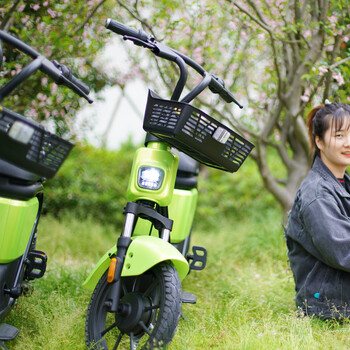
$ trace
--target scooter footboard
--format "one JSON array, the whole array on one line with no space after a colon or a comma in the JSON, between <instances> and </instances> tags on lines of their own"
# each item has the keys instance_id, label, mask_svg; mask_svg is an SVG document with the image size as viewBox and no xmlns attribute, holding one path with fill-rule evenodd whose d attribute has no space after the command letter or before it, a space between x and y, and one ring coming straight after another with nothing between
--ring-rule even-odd
<instances>
[{"instance_id":1,"label":"scooter footboard","mask_svg":"<svg viewBox=\"0 0 350 350\"><path fill-rule=\"evenodd\" d=\"M155 265L163 261L169 260L172 261L179 275L180 281L189 273L189 264L182 254L173 246L167 242L157 237L149 236L139 236L134 237L127 251L121 277L140 275ZM117 246L114 246L100 259L83 284L83 287L92 291L95 287L101 277L108 268L110 263L110 257L116 254L117 250Z\"/></svg>"}]
</instances>

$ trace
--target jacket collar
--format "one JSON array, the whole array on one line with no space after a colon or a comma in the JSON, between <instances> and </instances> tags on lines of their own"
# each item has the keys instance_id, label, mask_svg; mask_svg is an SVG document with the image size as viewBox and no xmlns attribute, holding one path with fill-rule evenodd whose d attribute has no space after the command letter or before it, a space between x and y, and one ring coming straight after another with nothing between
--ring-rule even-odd
<instances>
[{"instance_id":1,"label":"jacket collar","mask_svg":"<svg viewBox=\"0 0 350 350\"><path fill-rule=\"evenodd\" d=\"M350 197L350 195L345 189L339 182L337 178L334 175L324 163L319 156L316 156L312 168L312 170L318 172L323 179L329 181L333 186L337 193L344 197ZM350 182L350 176L346 171L344 177L349 184Z\"/></svg>"}]
</instances>

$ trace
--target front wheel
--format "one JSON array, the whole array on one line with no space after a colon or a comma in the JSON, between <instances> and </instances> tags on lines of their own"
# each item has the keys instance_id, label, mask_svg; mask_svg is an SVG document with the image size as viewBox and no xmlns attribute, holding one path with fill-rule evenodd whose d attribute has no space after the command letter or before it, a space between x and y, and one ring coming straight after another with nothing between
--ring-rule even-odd
<instances>
[{"instance_id":1,"label":"front wheel","mask_svg":"<svg viewBox=\"0 0 350 350\"><path fill-rule=\"evenodd\" d=\"M118 311L114 313L109 311L107 299L109 295L110 285L107 281L107 271L101 278L95 289L91 298L87 313L85 332L88 349L164 349L173 337L181 314L181 283L176 270L171 262L167 261L155 266L141 275L121 278L121 291Z\"/></svg>"}]
</instances>

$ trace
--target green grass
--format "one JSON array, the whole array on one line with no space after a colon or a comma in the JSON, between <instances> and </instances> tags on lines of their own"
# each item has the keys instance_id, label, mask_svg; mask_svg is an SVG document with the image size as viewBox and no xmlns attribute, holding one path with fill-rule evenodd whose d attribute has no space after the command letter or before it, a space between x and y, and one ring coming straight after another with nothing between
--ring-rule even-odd
<instances>
[{"instance_id":1,"label":"green grass","mask_svg":"<svg viewBox=\"0 0 350 350\"><path fill-rule=\"evenodd\" d=\"M217 220L221 223L217 229L194 231L193 243L208 248L208 261L207 268L201 272L192 271L183 284L183 289L198 295L197 305L183 305L183 317L180 321L178 329L170 348L171 350L222 349L349 349L349 323L323 322L298 316L294 304L294 283L288 265L282 227L280 223L281 213L276 209L267 209L262 213L256 212L253 217L245 218L233 223ZM19 328L20 333L14 341L6 343L9 349L66 349L85 349L84 326L86 311L91 293L84 290L81 286L88 273L101 255L115 242L117 234L112 226L103 226L88 219L81 221L65 218L59 221L50 217L44 217L39 228L38 248L47 252L49 259L48 270L44 278L34 282L35 290L31 297L19 299L18 307L8 316L7 322Z\"/></svg>"}]
</instances>

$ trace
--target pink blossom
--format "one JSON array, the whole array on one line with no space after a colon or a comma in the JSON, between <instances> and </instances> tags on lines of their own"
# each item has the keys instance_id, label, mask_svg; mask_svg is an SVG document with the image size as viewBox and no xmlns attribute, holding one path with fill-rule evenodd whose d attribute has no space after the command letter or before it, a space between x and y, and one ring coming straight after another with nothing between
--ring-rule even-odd
<instances>
[{"instance_id":1,"label":"pink blossom","mask_svg":"<svg viewBox=\"0 0 350 350\"><path fill-rule=\"evenodd\" d=\"M22 23L24 24L28 22L29 18L28 14L27 16L23 17L21 20Z\"/></svg>"},{"instance_id":2,"label":"pink blossom","mask_svg":"<svg viewBox=\"0 0 350 350\"><path fill-rule=\"evenodd\" d=\"M230 20L229 25L230 29L232 30L236 30L237 27L235 22L231 21Z\"/></svg>"},{"instance_id":3,"label":"pink blossom","mask_svg":"<svg viewBox=\"0 0 350 350\"><path fill-rule=\"evenodd\" d=\"M337 81L339 85L343 85L345 82L343 77L340 72L333 72L332 77Z\"/></svg>"},{"instance_id":4,"label":"pink blossom","mask_svg":"<svg viewBox=\"0 0 350 350\"><path fill-rule=\"evenodd\" d=\"M58 89L56 84L52 84L51 89L52 96L53 95L55 95L56 94Z\"/></svg>"},{"instance_id":5,"label":"pink blossom","mask_svg":"<svg viewBox=\"0 0 350 350\"><path fill-rule=\"evenodd\" d=\"M302 96L301 95L301 100L304 102L308 102L309 98L309 96L305 94Z\"/></svg>"},{"instance_id":6,"label":"pink blossom","mask_svg":"<svg viewBox=\"0 0 350 350\"><path fill-rule=\"evenodd\" d=\"M48 78L47 77L43 77L41 80L41 84L44 85L46 85L48 82Z\"/></svg>"},{"instance_id":7,"label":"pink blossom","mask_svg":"<svg viewBox=\"0 0 350 350\"><path fill-rule=\"evenodd\" d=\"M319 69L320 73L322 76L326 73L328 72L328 68L325 66L320 66Z\"/></svg>"},{"instance_id":8,"label":"pink blossom","mask_svg":"<svg viewBox=\"0 0 350 350\"><path fill-rule=\"evenodd\" d=\"M56 17L56 12L51 9L49 9L47 10L51 17L54 18Z\"/></svg>"},{"instance_id":9,"label":"pink blossom","mask_svg":"<svg viewBox=\"0 0 350 350\"><path fill-rule=\"evenodd\" d=\"M25 9L26 5L24 4L23 4L19 6L17 10L19 12L21 12Z\"/></svg>"},{"instance_id":10,"label":"pink blossom","mask_svg":"<svg viewBox=\"0 0 350 350\"><path fill-rule=\"evenodd\" d=\"M312 35L312 33L310 29L309 29L304 33L304 37L306 38L310 38Z\"/></svg>"},{"instance_id":11,"label":"pink blossom","mask_svg":"<svg viewBox=\"0 0 350 350\"><path fill-rule=\"evenodd\" d=\"M40 7L40 5L36 4L33 6L32 7L34 11L37 11Z\"/></svg>"},{"instance_id":12,"label":"pink blossom","mask_svg":"<svg viewBox=\"0 0 350 350\"><path fill-rule=\"evenodd\" d=\"M190 33L191 31L191 29L187 24L184 29L183 28L182 33L186 35Z\"/></svg>"},{"instance_id":13,"label":"pink blossom","mask_svg":"<svg viewBox=\"0 0 350 350\"><path fill-rule=\"evenodd\" d=\"M332 16L328 18L331 23L334 24L338 22L338 18L336 16Z\"/></svg>"},{"instance_id":14,"label":"pink blossom","mask_svg":"<svg viewBox=\"0 0 350 350\"><path fill-rule=\"evenodd\" d=\"M248 34L244 31L241 31L241 35L242 39L247 39L248 38Z\"/></svg>"}]
</instances>

